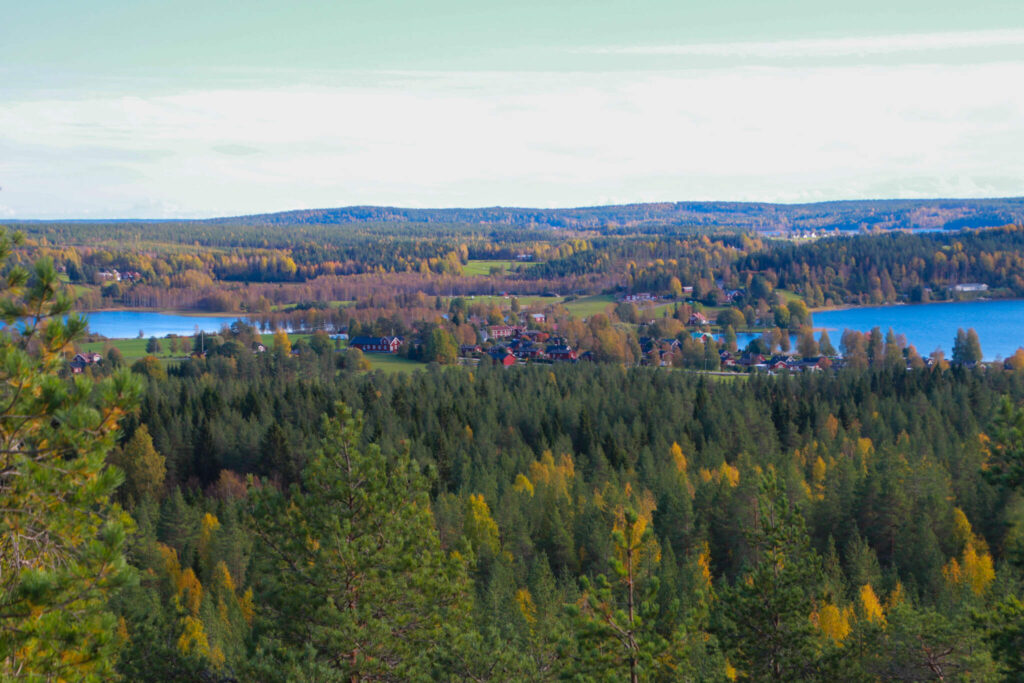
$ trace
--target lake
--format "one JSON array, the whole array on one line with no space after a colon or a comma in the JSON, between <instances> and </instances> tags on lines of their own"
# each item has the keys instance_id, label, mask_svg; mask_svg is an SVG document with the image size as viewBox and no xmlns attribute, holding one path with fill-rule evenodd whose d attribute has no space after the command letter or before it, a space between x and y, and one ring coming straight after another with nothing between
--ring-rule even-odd
<instances>
[{"instance_id":1,"label":"lake","mask_svg":"<svg viewBox=\"0 0 1024 683\"><path fill-rule=\"evenodd\" d=\"M884 333L890 326L898 334L903 334L924 357L939 347L950 357L957 329L975 328L979 336L985 360L994 360L1012 355L1018 347L1024 346L1024 300L983 301L888 306L829 311L813 314L815 328L827 328L833 343L838 347L839 337L844 329L854 329L865 332L878 325Z\"/></svg>"},{"instance_id":2,"label":"lake","mask_svg":"<svg viewBox=\"0 0 1024 683\"><path fill-rule=\"evenodd\" d=\"M199 331L210 333L217 332L224 326L239 320L240 316L202 316L157 312L123 311L101 311L86 314L92 332L111 338L137 338L141 330L143 337L164 337L169 334L192 335Z\"/></svg>"},{"instance_id":3,"label":"lake","mask_svg":"<svg viewBox=\"0 0 1024 683\"><path fill-rule=\"evenodd\" d=\"M940 347L950 356L957 328L975 328L979 334L985 360L1007 357L1024 344L1024 300L985 301L868 307L819 312L814 314L814 327L828 330L834 346L838 347L843 329L854 329L865 332L878 325L885 333L891 326L897 334L902 334L925 356ZM104 311L87 314L91 331L112 338L136 338L141 330L144 337L163 337L168 334L191 335L198 330L210 333L215 332L237 320L240 316L196 316L172 313L128 311ZM739 343L744 346L754 335L739 335Z\"/></svg>"},{"instance_id":4,"label":"lake","mask_svg":"<svg viewBox=\"0 0 1024 683\"><path fill-rule=\"evenodd\" d=\"M890 327L898 334L902 334L925 357L937 348L941 348L949 359L958 327L965 329L972 327L978 332L985 360L1009 357L1024 344L1024 300L996 300L967 302L880 306L818 312L813 314L815 329L827 329L833 344L838 350L842 333L846 328L866 332L877 326L885 333ZM757 335L737 335L741 346Z\"/></svg>"}]
</instances>

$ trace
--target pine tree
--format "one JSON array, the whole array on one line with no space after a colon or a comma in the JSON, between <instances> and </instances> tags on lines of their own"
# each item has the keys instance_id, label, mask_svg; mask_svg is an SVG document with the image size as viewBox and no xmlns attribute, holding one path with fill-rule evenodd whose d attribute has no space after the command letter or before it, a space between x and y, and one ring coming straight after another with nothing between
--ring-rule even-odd
<instances>
[{"instance_id":1,"label":"pine tree","mask_svg":"<svg viewBox=\"0 0 1024 683\"><path fill-rule=\"evenodd\" d=\"M721 636L732 664L746 676L754 680L810 680L820 675L820 637L812 625L811 616L816 604L820 600L823 575L821 559L810 546L803 519L782 490L772 470L763 475L759 487L756 524L748 539L758 555L756 564L738 578L732 587L723 593L721 604Z\"/></svg>"},{"instance_id":2,"label":"pine tree","mask_svg":"<svg viewBox=\"0 0 1024 683\"><path fill-rule=\"evenodd\" d=\"M139 390L136 380L123 371L99 383L78 375L73 382L61 377L65 352L86 331L86 319L70 313L72 302L63 292L52 261L39 260L30 274L16 265L6 273L0 311L9 328L0 333L0 495L4 512L0 516L0 678L44 680L100 679L110 677L120 643L115 618L106 608L107 596L131 576L122 552L132 520L110 500L122 477L119 470L105 466L106 455L113 446L119 418L132 406ZM12 242L7 234L0 234L0 261L7 259Z\"/></svg>"},{"instance_id":3,"label":"pine tree","mask_svg":"<svg viewBox=\"0 0 1024 683\"><path fill-rule=\"evenodd\" d=\"M983 472L990 481L1014 496L1017 509L1021 508L1019 490L1024 488L1024 411L1014 406L1008 397L1004 397L997 410L994 422L993 437L989 444L987 461ZM1024 680L1024 606L1018 596L1009 595L986 612L978 616L978 621L987 628L985 638L991 644L993 657L999 662L1010 680ZM1024 563L1024 555L1016 548L1008 549L1011 562L1019 566ZM1019 535L1020 521L1010 523L1011 535L1015 531Z\"/></svg>"},{"instance_id":4,"label":"pine tree","mask_svg":"<svg viewBox=\"0 0 1024 683\"><path fill-rule=\"evenodd\" d=\"M671 659L669 652L672 644L657 631L659 579L656 574L661 558L660 545L654 535L651 519L654 503L650 494L634 498L627 484L623 504L615 506L612 535L611 579L602 574L593 581L586 577L581 578L582 595L577 605L571 607L570 614L574 619L578 650L572 671L574 675L599 680L652 680Z\"/></svg>"},{"instance_id":5,"label":"pine tree","mask_svg":"<svg viewBox=\"0 0 1024 683\"><path fill-rule=\"evenodd\" d=\"M990 652L983 645L980 631L972 629L968 620L958 615L950 616L932 609L918 608L902 601L887 612L884 629L872 624L866 624L871 632L863 656L863 667L873 680L898 680L902 681L945 680L994 681L1002 680L997 674Z\"/></svg>"},{"instance_id":6,"label":"pine tree","mask_svg":"<svg viewBox=\"0 0 1024 683\"><path fill-rule=\"evenodd\" d=\"M986 479L1004 489L1015 489L1024 488L1024 409L1016 408L1009 397L1004 397L997 408L993 421L992 438L986 440L986 461L983 466L983 473Z\"/></svg>"},{"instance_id":7,"label":"pine tree","mask_svg":"<svg viewBox=\"0 0 1024 683\"><path fill-rule=\"evenodd\" d=\"M460 559L447 556L440 547L428 501L428 483L406 454L401 454L390 464L376 445L360 447L361 421L343 407L337 420L322 419L323 443L302 472L302 482L283 495L268 485L254 495L251 521L257 537L257 603L262 609L266 650L279 665L263 671L260 675L325 680L403 680L427 678L452 641L446 629L464 625L465 569Z\"/></svg>"}]
</instances>

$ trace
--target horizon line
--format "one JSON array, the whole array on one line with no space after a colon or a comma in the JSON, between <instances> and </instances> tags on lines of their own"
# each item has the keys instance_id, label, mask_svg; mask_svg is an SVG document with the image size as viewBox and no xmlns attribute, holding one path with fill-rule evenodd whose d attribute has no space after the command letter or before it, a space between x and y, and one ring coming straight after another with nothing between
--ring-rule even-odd
<instances>
[{"instance_id":1,"label":"horizon line","mask_svg":"<svg viewBox=\"0 0 1024 683\"><path fill-rule=\"evenodd\" d=\"M415 212L444 211L471 211L490 210L551 212L574 211L642 206L699 204L720 204L752 206L796 207L835 204L876 203L992 202L1001 201L1024 201L1024 194L986 197L924 197L912 198L886 197L824 200L807 202L783 202L717 199L711 200L671 200L582 205L558 207L547 207L516 205L443 206L427 207L404 206L396 204L349 204L323 207L283 209L244 214L229 214L204 217L180 218L113 217L53 218L20 218L11 216L0 218L0 225L7 223L28 223L51 222L55 223L118 222L203 222L261 217L304 212L318 212L360 209L386 209Z\"/></svg>"}]
</instances>

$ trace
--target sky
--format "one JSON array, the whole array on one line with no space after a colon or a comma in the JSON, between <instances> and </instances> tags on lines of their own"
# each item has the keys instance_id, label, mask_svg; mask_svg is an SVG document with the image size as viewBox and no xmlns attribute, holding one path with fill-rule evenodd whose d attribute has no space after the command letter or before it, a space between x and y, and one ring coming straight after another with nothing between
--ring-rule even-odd
<instances>
[{"instance_id":1,"label":"sky","mask_svg":"<svg viewBox=\"0 0 1024 683\"><path fill-rule=\"evenodd\" d=\"M0 0L0 219L193 218L366 204L413 207L494 206L567 207L629 202L712 200L799 202L841 199L1024 196L1024 3L1019 0L787 0L570 0L303 0L200 0Z\"/></svg>"}]
</instances>

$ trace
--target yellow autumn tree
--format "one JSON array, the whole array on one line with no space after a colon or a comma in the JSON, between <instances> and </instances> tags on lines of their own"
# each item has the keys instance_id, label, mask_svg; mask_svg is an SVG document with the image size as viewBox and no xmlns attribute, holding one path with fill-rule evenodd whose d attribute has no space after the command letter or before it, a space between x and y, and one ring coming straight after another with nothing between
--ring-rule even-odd
<instances>
[{"instance_id":1,"label":"yellow autumn tree","mask_svg":"<svg viewBox=\"0 0 1024 683\"><path fill-rule=\"evenodd\" d=\"M825 480L827 469L827 465L821 456L818 456L812 466L812 484L813 496L815 500L824 500L824 494Z\"/></svg>"},{"instance_id":2,"label":"yellow autumn tree","mask_svg":"<svg viewBox=\"0 0 1024 683\"><path fill-rule=\"evenodd\" d=\"M827 603L818 610L816 619L818 627L822 632L836 643L842 643L844 639L848 636L851 630L850 620L851 614L849 609L842 610L837 606L831 603Z\"/></svg>"},{"instance_id":3,"label":"yellow autumn tree","mask_svg":"<svg viewBox=\"0 0 1024 683\"><path fill-rule=\"evenodd\" d=\"M973 542L974 536L972 527L963 510L956 506L953 511L953 532L954 538L958 552L962 552Z\"/></svg>"},{"instance_id":4,"label":"yellow autumn tree","mask_svg":"<svg viewBox=\"0 0 1024 683\"><path fill-rule=\"evenodd\" d=\"M885 604L885 609L888 610L903 602L903 588L901 582L897 582L896 586L890 593Z\"/></svg>"},{"instance_id":5,"label":"yellow autumn tree","mask_svg":"<svg viewBox=\"0 0 1024 683\"><path fill-rule=\"evenodd\" d=\"M171 592L170 601L176 610L178 627L177 649L182 655L202 662L214 670L222 668L226 662L225 647L229 648L235 658L241 656L241 646L252 617L252 592L247 590L245 597L248 607L237 597L235 584L225 563L217 562L212 571L211 590L207 591L191 567L182 569L175 549L159 543L157 549L165 574L166 584ZM206 527L211 530L215 525L207 521Z\"/></svg>"},{"instance_id":6,"label":"yellow autumn tree","mask_svg":"<svg viewBox=\"0 0 1024 683\"><path fill-rule=\"evenodd\" d=\"M525 493L532 498L535 490L533 484L528 477L521 473L518 473L513 484L513 490L519 493Z\"/></svg>"},{"instance_id":7,"label":"yellow autumn tree","mask_svg":"<svg viewBox=\"0 0 1024 683\"><path fill-rule=\"evenodd\" d=\"M550 450L543 451L540 462L531 463L528 476L531 482L537 487L544 487L557 496L569 498L569 492L570 484L575 475L574 463L571 456L567 454L561 454L557 464Z\"/></svg>"},{"instance_id":8,"label":"yellow autumn tree","mask_svg":"<svg viewBox=\"0 0 1024 683\"><path fill-rule=\"evenodd\" d=\"M881 603L880 603L876 594L870 584L865 584L860 589L859 594L859 598L862 615L868 621L880 625L884 625L886 621Z\"/></svg>"},{"instance_id":9,"label":"yellow autumn tree","mask_svg":"<svg viewBox=\"0 0 1024 683\"><path fill-rule=\"evenodd\" d=\"M216 516L208 512L203 515L200 525L200 532L198 542L198 549L201 565L204 567L212 567L211 548L214 533L220 528L220 523Z\"/></svg>"},{"instance_id":10,"label":"yellow autumn tree","mask_svg":"<svg viewBox=\"0 0 1024 683\"><path fill-rule=\"evenodd\" d=\"M835 416L830 413L826 419L825 424L825 430L831 439L835 439L838 433L839 425L839 420Z\"/></svg>"},{"instance_id":11,"label":"yellow autumn tree","mask_svg":"<svg viewBox=\"0 0 1024 683\"><path fill-rule=\"evenodd\" d=\"M993 562L989 552L978 552L972 544L964 551L962 567L963 580L975 595L982 595L995 577Z\"/></svg>"},{"instance_id":12,"label":"yellow autumn tree","mask_svg":"<svg viewBox=\"0 0 1024 683\"><path fill-rule=\"evenodd\" d=\"M188 615L182 619L182 631L177 643L178 649L182 654L208 658L210 654L210 647L202 621L195 617Z\"/></svg>"},{"instance_id":13,"label":"yellow autumn tree","mask_svg":"<svg viewBox=\"0 0 1024 683\"><path fill-rule=\"evenodd\" d=\"M679 473L686 473L688 464L687 460L680 446L677 442L673 442L670 448L670 455L673 463Z\"/></svg>"},{"instance_id":14,"label":"yellow autumn tree","mask_svg":"<svg viewBox=\"0 0 1024 683\"><path fill-rule=\"evenodd\" d=\"M649 561L656 563L660 561L660 546L653 535L646 532L652 528L652 515L657 506L653 496L648 490L634 498L634 504L631 508L621 504L616 508L613 529L613 538L617 539L615 551L617 560L622 563L631 562L637 565ZM627 498L632 498L632 487L628 483L625 488Z\"/></svg>"},{"instance_id":15,"label":"yellow autumn tree","mask_svg":"<svg viewBox=\"0 0 1024 683\"><path fill-rule=\"evenodd\" d=\"M123 448L114 449L108 461L125 472L125 481L120 492L129 500L138 501L147 496L159 499L166 474L165 457L156 451L147 427L144 423L138 427Z\"/></svg>"},{"instance_id":16,"label":"yellow autumn tree","mask_svg":"<svg viewBox=\"0 0 1024 683\"><path fill-rule=\"evenodd\" d=\"M984 593L995 577L993 561L982 538L975 535L968 519L960 508L954 508L953 516L954 538L960 551L959 557L952 557L941 570L948 585L968 588L974 594L979 596Z\"/></svg>"},{"instance_id":17,"label":"yellow autumn tree","mask_svg":"<svg viewBox=\"0 0 1024 683\"><path fill-rule=\"evenodd\" d=\"M705 483L715 482L717 484L724 484L731 488L735 488L739 484L740 474L737 468L724 461L719 467L713 470L702 468L699 473L701 480Z\"/></svg>"},{"instance_id":18,"label":"yellow autumn tree","mask_svg":"<svg viewBox=\"0 0 1024 683\"><path fill-rule=\"evenodd\" d=\"M499 552L500 548L499 532L498 527L492 516L488 505L482 494L471 494L467 500L464 527L464 534L475 552L479 553L484 549L493 556Z\"/></svg>"},{"instance_id":19,"label":"yellow autumn tree","mask_svg":"<svg viewBox=\"0 0 1024 683\"><path fill-rule=\"evenodd\" d=\"M1024 370L1024 348L1019 348L1005 361L1013 371L1019 371Z\"/></svg>"},{"instance_id":20,"label":"yellow autumn tree","mask_svg":"<svg viewBox=\"0 0 1024 683\"><path fill-rule=\"evenodd\" d=\"M712 578L710 562L710 544L705 540L702 544L697 560L704 589L709 594L712 587Z\"/></svg>"},{"instance_id":21,"label":"yellow autumn tree","mask_svg":"<svg viewBox=\"0 0 1024 683\"><path fill-rule=\"evenodd\" d=\"M281 355L286 356L291 353L292 347L290 339L286 331L282 329L275 331L273 338L275 352Z\"/></svg>"},{"instance_id":22,"label":"yellow autumn tree","mask_svg":"<svg viewBox=\"0 0 1024 683\"><path fill-rule=\"evenodd\" d=\"M679 484L691 499L694 495L694 488L690 481L688 474L688 461L680 446L677 442L673 442L669 453L672 464L677 474Z\"/></svg>"},{"instance_id":23,"label":"yellow autumn tree","mask_svg":"<svg viewBox=\"0 0 1024 683\"><path fill-rule=\"evenodd\" d=\"M521 588L516 591L514 598L516 604L521 614L526 622L531 625L536 622L536 607L531 594L527 588Z\"/></svg>"}]
</instances>

